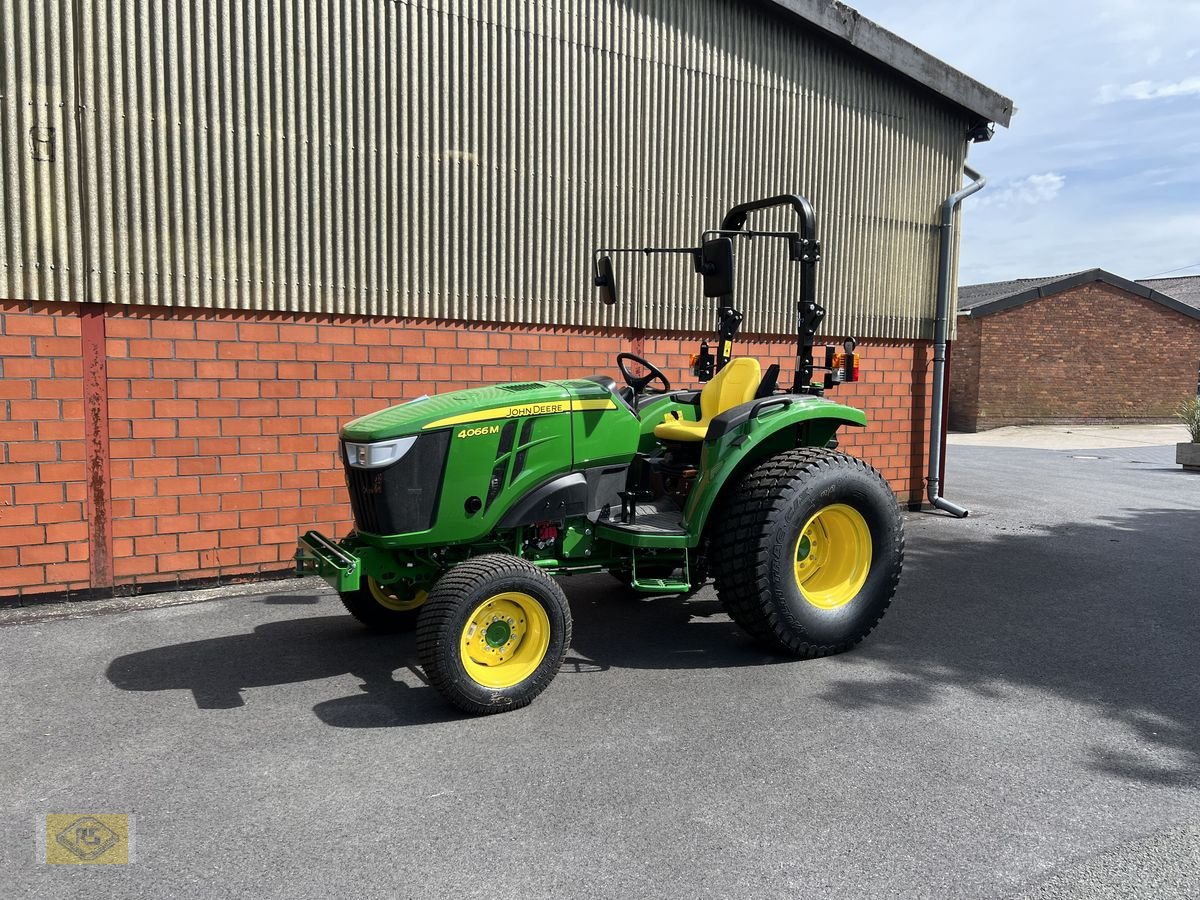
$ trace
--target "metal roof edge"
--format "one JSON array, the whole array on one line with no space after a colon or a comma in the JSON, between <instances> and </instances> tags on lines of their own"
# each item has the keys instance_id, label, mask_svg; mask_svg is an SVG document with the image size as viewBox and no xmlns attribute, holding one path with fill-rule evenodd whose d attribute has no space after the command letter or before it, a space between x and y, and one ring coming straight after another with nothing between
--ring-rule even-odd
<instances>
[{"instance_id":1,"label":"metal roof edge","mask_svg":"<svg viewBox=\"0 0 1200 900\"><path fill-rule=\"evenodd\" d=\"M1054 295L1084 284L1099 281L1140 297L1154 301L1165 307L1200 321L1200 310L1162 293L1131 280L1099 268L1096 268L1065 277L1059 280L978 305L970 309L959 311L959 315L967 317L982 317L1024 305L1034 300Z\"/></svg>"},{"instance_id":2,"label":"metal roof edge","mask_svg":"<svg viewBox=\"0 0 1200 900\"><path fill-rule=\"evenodd\" d=\"M832 36L848 43L861 52L910 78L959 106L991 122L1007 127L1015 110L1011 100L867 18L851 7L835 0L769 0L769 4L786 11Z\"/></svg>"},{"instance_id":3,"label":"metal roof edge","mask_svg":"<svg viewBox=\"0 0 1200 900\"><path fill-rule=\"evenodd\" d=\"M1157 302L1166 307L1195 319L1200 320L1200 309L1180 301L1170 296L1150 288L1148 298Z\"/></svg>"}]
</instances>

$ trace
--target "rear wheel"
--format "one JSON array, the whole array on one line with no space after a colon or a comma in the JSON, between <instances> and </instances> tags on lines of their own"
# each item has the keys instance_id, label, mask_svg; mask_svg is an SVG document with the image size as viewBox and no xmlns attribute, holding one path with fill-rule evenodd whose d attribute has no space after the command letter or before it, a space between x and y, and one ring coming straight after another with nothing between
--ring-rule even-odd
<instances>
[{"instance_id":1,"label":"rear wheel","mask_svg":"<svg viewBox=\"0 0 1200 900\"><path fill-rule=\"evenodd\" d=\"M825 449L801 448L772 457L746 476L724 508L711 541L717 592L729 616L753 636L770 648L800 657L818 657L844 651L863 639L881 619L895 592L903 561L903 528L895 496L880 473L857 458Z\"/></svg>"},{"instance_id":2,"label":"rear wheel","mask_svg":"<svg viewBox=\"0 0 1200 900\"><path fill-rule=\"evenodd\" d=\"M431 685L454 705L470 713L495 713L519 708L529 704L547 687L560 668L571 641L571 617L566 597L557 583L531 563L507 554L491 554L474 558L449 570L433 587L419 621L417 631L419 660Z\"/></svg>"},{"instance_id":3,"label":"rear wheel","mask_svg":"<svg viewBox=\"0 0 1200 900\"><path fill-rule=\"evenodd\" d=\"M373 578L367 576L358 590L340 593L339 597L349 613L370 630L380 633L390 633L410 631L416 627L419 611L426 601L428 595L425 590L402 584L382 585Z\"/></svg>"}]
</instances>

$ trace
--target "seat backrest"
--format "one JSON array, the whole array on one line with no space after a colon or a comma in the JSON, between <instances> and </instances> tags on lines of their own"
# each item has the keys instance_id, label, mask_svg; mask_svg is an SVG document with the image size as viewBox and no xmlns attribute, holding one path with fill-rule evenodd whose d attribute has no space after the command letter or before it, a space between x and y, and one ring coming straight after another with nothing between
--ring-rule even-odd
<instances>
[{"instance_id":1,"label":"seat backrest","mask_svg":"<svg viewBox=\"0 0 1200 900\"><path fill-rule=\"evenodd\" d=\"M756 399L771 397L775 392L777 388L780 371L780 367L778 363L774 363L768 366L756 391L754 397Z\"/></svg>"},{"instance_id":2,"label":"seat backrest","mask_svg":"<svg viewBox=\"0 0 1200 900\"><path fill-rule=\"evenodd\" d=\"M761 367L756 359L746 357L732 360L703 388L700 398L701 419L707 422L724 411L753 399L761 379Z\"/></svg>"}]
</instances>

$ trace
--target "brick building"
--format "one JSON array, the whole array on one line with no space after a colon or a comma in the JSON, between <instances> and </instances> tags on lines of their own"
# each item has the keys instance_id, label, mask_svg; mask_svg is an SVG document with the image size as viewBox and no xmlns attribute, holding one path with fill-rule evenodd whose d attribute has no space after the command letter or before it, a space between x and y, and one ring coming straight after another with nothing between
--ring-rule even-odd
<instances>
[{"instance_id":1,"label":"brick building","mask_svg":"<svg viewBox=\"0 0 1200 900\"><path fill-rule=\"evenodd\" d=\"M963 286L959 289L957 338L954 343L948 392L950 428L974 431L1007 425L1049 423L1167 423L1181 399L1197 392L1200 375L1200 277L1131 281L1098 268L1076 274Z\"/></svg>"},{"instance_id":2,"label":"brick building","mask_svg":"<svg viewBox=\"0 0 1200 900\"><path fill-rule=\"evenodd\" d=\"M824 248L817 291L828 303L825 336L861 339L863 383L836 395L867 410L872 425L845 442L883 470L904 500L919 500L927 458L941 201L961 187L968 146L1010 120L1012 102L832 0L520 2L487 6L453 0L335 2L320 7L283 0L213 7L168 3L147 19L138 0L65 4L57 16L36 15L36 0L18 0L0 23L0 218L0 599L93 595L286 572L299 531L344 532L350 523L335 435L345 420L417 395L487 382L572 377L612 370L617 351L643 353L685 386L687 358L715 318L686 268L621 258L622 305L601 307L587 285L592 248L692 243L734 203L789 191L815 203ZM757 258L758 244L739 251L744 352L789 365L794 353L794 285ZM761 219L761 227L795 228L787 219Z\"/></svg>"}]
</instances>

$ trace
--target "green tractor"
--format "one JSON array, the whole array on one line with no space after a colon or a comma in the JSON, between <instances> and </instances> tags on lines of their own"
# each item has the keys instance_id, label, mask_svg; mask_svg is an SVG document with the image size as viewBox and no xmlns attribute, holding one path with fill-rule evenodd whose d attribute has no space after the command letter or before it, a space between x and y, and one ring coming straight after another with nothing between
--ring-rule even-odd
<instances>
[{"instance_id":1,"label":"green tractor","mask_svg":"<svg viewBox=\"0 0 1200 900\"><path fill-rule=\"evenodd\" d=\"M829 387L858 378L854 340L825 348L824 366L813 363L814 335L825 312L814 297L815 267L820 255L813 207L802 197L786 195L734 206L697 247L596 250L593 277L605 303L616 303L612 252L688 254L719 314L715 354L706 339L692 362L701 390L674 390L662 370L630 352L617 355L623 386L609 376L492 385L419 398L351 421L341 429L341 446L355 529L339 542L310 531L298 541L297 571L318 573L336 589L349 612L373 631L415 631L419 658L429 682L451 703L471 713L490 713L521 708L539 695L555 677L571 642L572 620L566 596L554 576L607 572L634 591L650 594L691 593L711 577L728 616L769 650L803 659L848 650L873 629L892 599L902 567L903 534L896 498L884 478L865 462L835 450L841 425L865 426L865 413L823 397ZM733 306L734 240L779 239L800 267L796 371L789 389L779 388L779 366L731 356L741 314ZM799 232L746 230L748 213L776 206L791 207L801 220Z\"/></svg>"}]
</instances>

